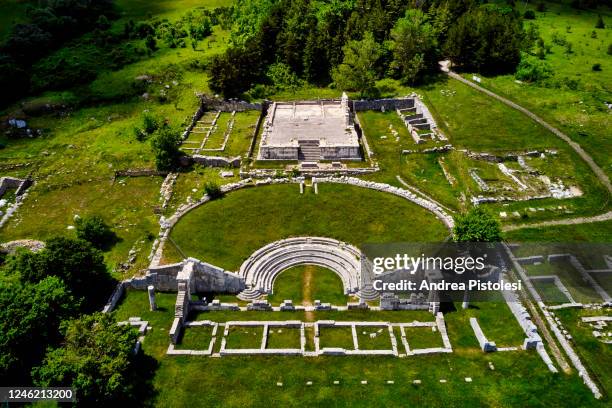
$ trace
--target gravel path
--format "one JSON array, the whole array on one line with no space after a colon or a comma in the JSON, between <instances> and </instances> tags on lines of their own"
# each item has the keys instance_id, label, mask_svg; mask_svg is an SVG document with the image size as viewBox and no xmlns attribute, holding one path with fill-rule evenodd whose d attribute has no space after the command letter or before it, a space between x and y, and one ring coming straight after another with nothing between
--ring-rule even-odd
<instances>
[{"instance_id":1,"label":"gravel path","mask_svg":"<svg viewBox=\"0 0 612 408\"><path fill-rule=\"evenodd\" d=\"M527 228L534 228L551 226L562 225L572 225L590 223L612 220L612 211L595 216L589 217L580 217L576 218L568 219L545 221L537 223L517 225L508 225L503 227L503 231L509 231Z\"/></svg>"}]
</instances>

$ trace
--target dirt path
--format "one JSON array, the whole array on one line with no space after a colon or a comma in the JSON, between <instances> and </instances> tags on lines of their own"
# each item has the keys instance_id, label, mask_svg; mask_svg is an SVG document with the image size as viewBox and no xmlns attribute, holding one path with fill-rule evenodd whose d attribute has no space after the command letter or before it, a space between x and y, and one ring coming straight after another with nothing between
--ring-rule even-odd
<instances>
[{"instance_id":1,"label":"dirt path","mask_svg":"<svg viewBox=\"0 0 612 408\"><path fill-rule=\"evenodd\" d=\"M443 70L446 74L455 79L487 95L492 97L509 106L523 113L547 129L570 145L589 166L611 194L612 192L612 185L608 177L603 170L599 167L588 153L577 143L564 133L557 129L532 112L508 99L498 95L474 83L451 71Z\"/></svg>"},{"instance_id":2,"label":"dirt path","mask_svg":"<svg viewBox=\"0 0 612 408\"><path fill-rule=\"evenodd\" d=\"M303 304L306 306L313 306L312 291L312 283L314 272L314 266L310 265L306 265L305 268L302 280L302 294ZM314 313L308 310L305 314L306 321L314 321Z\"/></svg>"},{"instance_id":3,"label":"dirt path","mask_svg":"<svg viewBox=\"0 0 612 408\"><path fill-rule=\"evenodd\" d=\"M595 216L589 217L580 217L576 218L568 219L545 221L537 223L518 225L508 225L503 227L503 231L511 231L520 229L531 228L545 227L549 226L564 225L575 225L580 224L600 222L610 220L612 220L612 211Z\"/></svg>"}]
</instances>

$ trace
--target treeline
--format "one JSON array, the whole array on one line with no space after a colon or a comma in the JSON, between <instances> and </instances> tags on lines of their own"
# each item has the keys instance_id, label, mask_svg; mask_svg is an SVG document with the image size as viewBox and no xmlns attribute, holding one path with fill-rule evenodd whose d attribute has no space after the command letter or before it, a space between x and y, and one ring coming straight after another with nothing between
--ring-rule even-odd
<instances>
[{"instance_id":1,"label":"treeline","mask_svg":"<svg viewBox=\"0 0 612 408\"><path fill-rule=\"evenodd\" d=\"M4 44L0 48L0 85L3 90L3 99L9 100L25 94L29 91L29 76L30 68L34 63L54 50L59 48L68 41L97 27L102 28L108 28L110 20L116 17L112 0L41 0L35 5L28 6L26 13L28 23L17 24L13 26L12 30Z\"/></svg>"},{"instance_id":2,"label":"treeline","mask_svg":"<svg viewBox=\"0 0 612 408\"><path fill-rule=\"evenodd\" d=\"M527 38L522 26L522 16L513 7L482 3L478 0L438 0L414 3L397 0L341 0L330 2L303 0L241 0L234 6L232 42L226 53L213 59L210 65L210 88L230 98L257 89L256 84L272 84L273 73L283 72L282 79L295 82L300 80L319 85L328 85L352 69L360 78L379 78L390 76L408 83L418 82L435 69L440 59L450 58L452 62L466 69L489 73L513 72L520 59L520 52L526 45ZM354 83L351 90L367 91L361 83Z\"/></svg>"}]
</instances>

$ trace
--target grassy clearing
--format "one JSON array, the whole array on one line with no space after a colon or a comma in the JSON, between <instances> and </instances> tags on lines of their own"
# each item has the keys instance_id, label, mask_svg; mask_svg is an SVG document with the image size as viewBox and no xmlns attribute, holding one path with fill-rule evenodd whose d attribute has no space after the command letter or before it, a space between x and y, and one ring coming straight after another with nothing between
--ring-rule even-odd
<instances>
[{"instance_id":1,"label":"grassy clearing","mask_svg":"<svg viewBox=\"0 0 612 408\"><path fill-rule=\"evenodd\" d=\"M309 191L301 196L297 185L276 185L244 189L229 194L195 209L183 217L172 230L171 237L186 254L230 270L237 270L243 260L257 249L273 241L293 236L322 236L334 238L357 245L365 243L418 241L431 242L443 239L447 233L441 222L424 209L395 196L357 187L327 184L321 184L318 196Z\"/></svg>"},{"instance_id":2,"label":"grassy clearing","mask_svg":"<svg viewBox=\"0 0 612 408\"><path fill-rule=\"evenodd\" d=\"M406 339L411 350L420 349L439 347L444 347L440 333L436 329L435 331L430 327L405 327L404 332L406 335Z\"/></svg>"},{"instance_id":3,"label":"grassy clearing","mask_svg":"<svg viewBox=\"0 0 612 408\"><path fill-rule=\"evenodd\" d=\"M226 348L231 349L259 349L261 345L263 333L263 326L230 326L229 332L226 338Z\"/></svg>"},{"instance_id":4,"label":"grassy clearing","mask_svg":"<svg viewBox=\"0 0 612 408\"><path fill-rule=\"evenodd\" d=\"M591 285L586 282L575 268L569 262L556 262L552 264L548 263L537 265L527 265L525 268L529 275L557 275L563 284L568 290L576 302L583 303L603 302L598 293L593 289Z\"/></svg>"},{"instance_id":5,"label":"grassy clearing","mask_svg":"<svg viewBox=\"0 0 612 408\"><path fill-rule=\"evenodd\" d=\"M349 350L353 350L354 346L352 334L352 328L349 326L338 326L336 327L321 327L319 335L321 348L341 348Z\"/></svg>"},{"instance_id":6,"label":"grassy clearing","mask_svg":"<svg viewBox=\"0 0 612 408\"><path fill-rule=\"evenodd\" d=\"M139 251L135 263L128 271L116 273L118 278L129 276L148 265L147 257L151 246L151 239L158 231L157 218L152 210L159 205L159 189L162 181L162 177L140 177L120 180L114 183L110 180L104 179L61 187L46 189L44 183L34 184L25 202L16 214L0 232L0 241L8 241L16 239L32 239L45 240L56 235L75 236L73 231L67 230L68 226L74 225L74 216L99 215L112 227L120 240L105 256L108 265L112 268L127 260L128 252L133 248Z\"/></svg>"},{"instance_id":7,"label":"grassy clearing","mask_svg":"<svg viewBox=\"0 0 612 408\"><path fill-rule=\"evenodd\" d=\"M250 146L260 113L259 111L250 110L245 112L237 112L235 116L235 120L233 129L225 149L224 154L230 157L241 156L246 157Z\"/></svg>"},{"instance_id":8,"label":"grassy clearing","mask_svg":"<svg viewBox=\"0 0 612 408\"><path fill-rule=\"evenodd\" d=\"M201 350L207 350L210 344L212 337L212 326L196 326L194 327L189 327L184 330L180 343L175 347L178 349Z\"/></svg>"},{"instance_id":9,"label":"grassy clearing","mask_svg":"<svg viewBox=\"0 0 612 408\"><path fill-rule=\"evenodd\" d=\"M311 265L303 265L290 268L282 272L276 279L274 283L274 293L268 296L268 301L275 306L281 303L286 299L292 300L294 304L313 304L314 300L320 300L324 303L331 303L335 305L339 305L346 304L349 299L344 293L342 282L335 272L322 267Z\"/></svg>"},{"instance_id":10,"label":"grassy clearing","mask_svg":"<svg viewBox=\"0 0 612 408\"><path fill-rule=\"evenodd\" d=\"M301 340L300 329L298 328L277 327L271 326L269 328L266 349L283 349L290 348L299 349L301 346Z\"/></svg>"},{"instance_id":11,"label":"grassy clearing","mask_svg":"<svg viewBox=\"0 0 612 408\"><path fill-rule=\"evenodd\" d=\"M550 374L537 354L529 352L482 353L468 324L461 318L463 311L446 314L447 326L454 353L441 354L400 359L392 357L325 357L313 358L270 356L255 356L212 358L195 358L187 356L166 356L165 351L169 342L168 333L173 317L174 294L157 293L160 311L149 312L146 291L132 291L115 312L122 320L132 316L140 316L151 323L153 329L147 335L143 344L144 351L159 362L153 382L154 394L150 402L157 406L191 406L203 404L230 406L297 405L371 406L375 404L395 405L460 406L521 406L546 407L552 404L560 406L605 407L610 400L596 401L577 375ZM432 321L432 315L425 312L361 313L375 321L391 321L388 316L396 315L395 321ZM231 316L226 312L216 312L206 316L221 322L220 316L250 320L258 315L262 321L278 319L265 312L236 312ZM335 318L339 320L338 316L316 312L318 319ZM344 320L360 319L356 312L349 312ZM605 371L609 363L602 359L600 366ZM411 384L414 379L420 379L422 383L419 387ZM291 313L283 314L289 320L297 317ZM488 369L488 362L494 363L495 371ZM473 383L465 383L464 377L472 377ZM486 314L488 309L482 307L478 312ZM489 328L482 327L493 340ZM394 385L385 384L386 380L394 380ZM369 381L366 386L360 384L363 379ZM440 384L439 379L446 379L448 383ZM307 386L306 381L313 381L313 386ZM276 382L282 382L284 387L277 387ZM498 312L493 310L489 313L493 316ZM264 366L266 375L261 375Z\"/></svg>"},{"instance_id":12,"label":"grassy clearing","mask_svg":"<svg viewBox=\"0 0 612 408\"><path fill-rule=\"evenodd\" d=\"M609 242L612 235L612 221L603 221L601 222L572 225L551 226L534 228L527 228L511 231L504 233L505 239L511 242L605 242Z\"/></svg>"},{"instance_id":13,"label":"grassy clearing","mask_svg":"<svg viewBox=\"0 0 612 408\"><path fill-rule=\"evenodd\" d=\"M392 348L391 340L388 329L385 327L380 328L376 327L360 327L356 327L359 349L362 350L391 350Z\"/></svg>"},{"instance_id":14,"label":"grassy clearing","mask_svg":"<svg viewBox=\"0 0 612 408\"><path fill-rule=\"evenodd\" d=\"M612 174L612 163L609 153L612 141L609 130L612 125L612 120L603 102L611 99L612 67L607 50L612 40L612 15L608 9L603 8L596 11L575 9L563 2L545 2L547 12L536 12L536 24L545 43L551 46L551 53L546 55L546 61L551 65L554 74L551 82L561 83L576 80L576 85L547 86L543 84L516 83L514 76L510 75L491 78L483 78L481 85L505 96L531 110L562 130L585 148L608 174ZM553 35L561 36L573 44L573 52L568 54L565 47L552 42ZM598 14L602 15L608 28L602 29L594 29ZM536 3L530 4L524 3L519 6L520 10L535 8ZM602 71L593 71L592 66L600 62ZM597 38L591 38L594 31ZM526 26L533 22L525 21Z\"/></svg>"},{"instance_id":15,"label":"grassy clearing","mask_svg":"<svg viewBox=\"0 0 612 408\"><path fill-rule=\"evenodd\" d=\"M612 380L609 369L612 364L612 355L609 350L610 346L599 341L592 335L593 327L586 323L583 323L580 318L584 316L592 316L609 315L610 308L606 311L598 310L570 309L562 309L554 312L561 321L565 329L569 331L576 346L575 348L581 359L587 366L597 381L603 388L608 397L612 391Z\"/></svg>"}]
</instances>

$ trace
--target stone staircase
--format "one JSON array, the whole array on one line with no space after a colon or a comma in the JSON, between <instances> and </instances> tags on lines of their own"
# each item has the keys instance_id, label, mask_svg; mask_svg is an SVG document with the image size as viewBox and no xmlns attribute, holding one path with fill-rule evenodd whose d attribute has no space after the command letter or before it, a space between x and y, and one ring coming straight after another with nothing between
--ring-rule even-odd
<instances>
[{"instance_id":1,"label":"stone staircase","mask_svg":"<svg viewBox=\"0 0 612 408\"><path fill-rule=\"evenodd\" d=\"M375 290L371 284L367 284L357 292L357 296L361 299L367 301L374 301L379 299L379 292Z\"/></svg>"},{"instance_id":2,"label":"stone staircase","mask_svg":"<svg viewBox=\"0 0 612 408\"><path fill-rule=\"evenodd\" d=\"M259 299L262 295L262 294L258 289L248 288L240 292L237 296L237 298L244 301L248 301L255 300Z\"/></svg>"},{"instance_id":3,"label":"stone staircase","mask_svg":"<svg viewBox=\"0 0 612 408\"><path fill-rule=\"evenodd\" d=\"M316 140L302 140L298 142L299 146L298 159L306 161L318 161L321 159L320 154L319 142Z\"/></svg>"}]
</instances>

